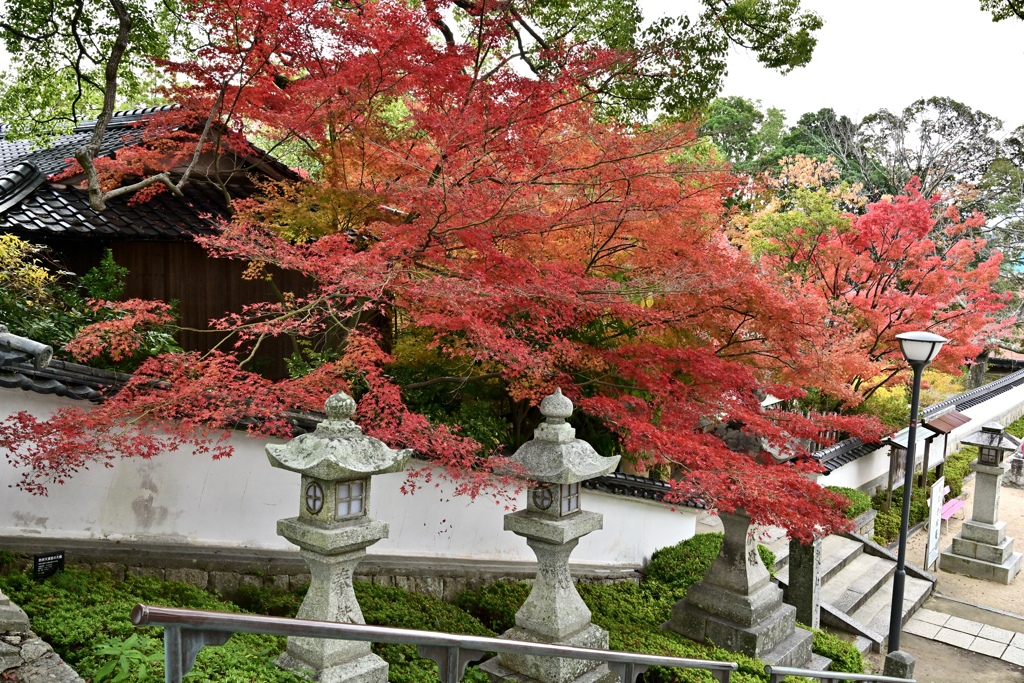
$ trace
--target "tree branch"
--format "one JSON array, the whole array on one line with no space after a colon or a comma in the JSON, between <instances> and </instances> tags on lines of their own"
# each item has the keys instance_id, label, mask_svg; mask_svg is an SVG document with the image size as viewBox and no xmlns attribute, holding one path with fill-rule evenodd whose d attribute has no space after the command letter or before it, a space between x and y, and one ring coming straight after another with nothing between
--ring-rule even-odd
<instances>
[{"instance_id":1,"label":"tree branch","mask_svg":"<svg viewBox=\"0 0 1024 683\"><path fill-rule=\"evenodd\" d=\"M500 372L492 372L479 375L469 376L467 377L443 376L420 382L413 383L400 387L404 390L423 388L441 383L454 382L459 382L463 383L473 381L499 378L503 374Z\"/></svg>"}]
</instances>

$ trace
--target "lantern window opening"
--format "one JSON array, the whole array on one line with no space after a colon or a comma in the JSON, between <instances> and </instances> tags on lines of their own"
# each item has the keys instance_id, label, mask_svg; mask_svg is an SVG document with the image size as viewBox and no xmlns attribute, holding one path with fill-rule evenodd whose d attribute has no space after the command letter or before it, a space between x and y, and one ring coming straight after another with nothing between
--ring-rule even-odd
<instances>
[{"instance_id":1,"label":"lantern window opening","mask_svg":"<svg viewBox=\"0 0 1024 683\"><path fill-rule=\"evenodd\" d=\"M561 515L566 515L580 510L580 504L579 483L573 483L560 485L561 511Z\"/></svg>"},{"instance_id":2,"label":"lantern window opening","mask_svg":"<svg viewBox=\"0 0 1024 683\"><path fill-rule=\"evenodd\" d=\"M540 510L546 511L550 509L554 501L554 497L550 488L546 486L534 488L531 494L533 505Z\"/></svg>"},{"instance_id":3,"label":"lantern window opening","mask_svg":"<svg viewBox=\"0 0 1024 683\"><path fill-rule=\"evenodd\" d=\"M324 503L324 493L322 488L318 482L310 482L305 489L305 503L307 511L313 515L318 515L322 510Z\"/></svg>"},{"instance_id":4,"label":"lantern window opening","mask_svg":"<svg viewBox=\"0 0 1024 683\"><path fill-rule=\"evenodd\" d=\"M336 492L336 517L339 518L364 514L365 508L364 502L365 488L363 481L355 481L351 482L338 482Z\"/></svg>"},{"instance_id":5,"label":"lantern window opening","mask_svg":"<svg viewBox=\"0 0 1024 683\"><path fill-rule=\"evenodd\" d=\"M1001 453L1000 449L988 447L979 447L979 459L982 464L989 464L994 465L999 463Z\"/></svg>"}]
</instances>

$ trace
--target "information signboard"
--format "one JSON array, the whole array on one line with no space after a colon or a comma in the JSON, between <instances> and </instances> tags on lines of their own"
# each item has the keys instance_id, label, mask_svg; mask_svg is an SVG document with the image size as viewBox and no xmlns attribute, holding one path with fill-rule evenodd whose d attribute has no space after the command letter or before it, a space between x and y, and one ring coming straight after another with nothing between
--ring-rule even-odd
<instances>
[{"instance_id":1,"label":"information signboard","mask_svg":"<svg viewBox=\"0 0 1024 683\"><path fill-rule=\"evenodd\" d=\"M65 552L62 550L35 555L33 565L33 579L40 580L64 570L65 564Z\"/></svg>"}]
</instances>

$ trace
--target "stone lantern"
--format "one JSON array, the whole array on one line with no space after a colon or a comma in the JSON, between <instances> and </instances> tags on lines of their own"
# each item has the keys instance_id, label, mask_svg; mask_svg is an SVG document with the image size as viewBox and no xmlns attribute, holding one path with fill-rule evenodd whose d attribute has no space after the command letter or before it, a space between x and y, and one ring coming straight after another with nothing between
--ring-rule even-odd
<instances>
[{"instance_id":1,"label":"stone lantern","mask_svg":"<svg viewBox=\"0 0 1024 683\"><path fill-rule=\"evenodd\" d=\"M1015 452L1020 449L1021 441L1005 433L1004 428L997 423L993 422L984 425L979 432L961 441L961 445L974 445L978 447L979 456L978 461L979 465L994 466L1002 465L1005 454Z\"/></svg>"},{"instance_id":2,"label":"stone lantern","mask_svg":"<svg viewBox=\"0 0 1024 683\"><path fill-rule=\"evenodd\" d=\"M1021 441L1006 433L998 423L988 423L979 432L961 441L962 444L978 446L980 457L969 466L976 472L972 518L964 522L959 534L953 538L952 543L939 557L942 570L1009 585L1020 569L1023 555L1014 551L1014 539L1006 536L1006 521L999 521L999 506L1002 481L1009 467L1004 455L1019 450Z\"/></svg>"},{"instance_id":3,"label":"stone lantern","mask_svg":"<svg viewBox=\"0 0 1024 683\"><path fill-rule=\"evenodd\" d=\"M516 615L516 625L502 636L506 638L583 647L607 649L608 633L591 622L591 613L576 590L569 571L568 558L582 537L603 527L603 515L581 509L580 482L612 472L618 464L619 457L601 457L587 442L575 438L575 430L565 421L572 415L573 403L558 390L541 401L540 409L546 420L534 431L534 438L522 446L510 459L522 467L519 473L536 483L527 490L527 509L505 515L504 529L525 538L537 556L538 571L531 593ZM544 683L566 683L585 677L587 683L618 680L605 664L587 661L505 653L481 666L494 680L537 681Z\"/></svg>"},{"instance_id":4,"label":"stone lantern","mask_svg":"<svg viewBox=\"0 0 1024 683\"><path fill-rule=\"evenodd\" d=\"M356 407L355 401L345 393L337 393L325 402L326 418L313 432L301 435L284 445L267 445L266 450L271 465L301 474L298 517L278 520L277 533L300 547L300 553L310 568L311 584L296 617L303 619L361 624L365 623L352 587L354 568L365 555L365 548L388 536L388 524L368 517L370 482L372 475L402 471L412 451L391 449L378 439L366 436L350 418ZM289 637L286 651L277 661L282 668L298 671L316 670L320 683L351 681L362 683L387 683L388 663L370 652L370 643L316 638Z\"/></svg>"}]
</instances>

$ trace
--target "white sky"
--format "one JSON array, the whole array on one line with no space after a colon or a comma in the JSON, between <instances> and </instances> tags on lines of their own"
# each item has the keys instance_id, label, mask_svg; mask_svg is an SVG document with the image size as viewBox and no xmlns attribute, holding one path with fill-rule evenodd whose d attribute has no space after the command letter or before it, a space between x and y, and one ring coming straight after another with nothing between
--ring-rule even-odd
<instances>
[{"instance_id":1,"label":"white sky","mask_svg":"<svg viewBox=\"0 0 1024 683\"><path fill-rule=\"evenodd\" d=\"M1004 120L1004 132L1024 124L1024 22L1014 20L992 23L990 14L981 10L977 0L803 0L802 6L819 14L824 21L811 64L784 76L760 66L752 56L742 50L733 50L723 94L744 96L784 110L791 124L803 113L829 107L856 120L883 107L899 111L918 98L945 95ZM692 0L638 0L647 18L678 12L680 7L692 7Z\"/></svg>"}]
</instances>

